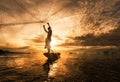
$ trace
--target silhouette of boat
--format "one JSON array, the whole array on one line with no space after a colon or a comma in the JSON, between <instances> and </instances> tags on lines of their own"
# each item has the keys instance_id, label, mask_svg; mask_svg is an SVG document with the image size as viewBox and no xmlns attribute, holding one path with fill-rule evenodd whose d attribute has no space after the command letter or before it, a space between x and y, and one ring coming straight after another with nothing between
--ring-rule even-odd
<instances>
[{"instance_id":1,"label":"silhouette of boat","mask_svg":"<svg viewBox=\"0 0 120 82\"><path fill-rule=\"evenodd\" d=\"M60 53L44 53L44 56L48 58L50 60L55 60L59 58L60 58Z\"/></svg>"}]
</instances>

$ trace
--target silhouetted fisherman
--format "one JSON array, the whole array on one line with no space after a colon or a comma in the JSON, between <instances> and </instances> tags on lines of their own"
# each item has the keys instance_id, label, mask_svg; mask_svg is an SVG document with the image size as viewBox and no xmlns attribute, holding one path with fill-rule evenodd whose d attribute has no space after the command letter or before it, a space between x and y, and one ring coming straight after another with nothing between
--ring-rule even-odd
<instances>
[{"instance_id":1,"label":"silhouetted fisherman","mask_svg":"<svg viewBox=\"0 0 120 82\"><path fill-rule=\"evenodd\" d=\"M45 43L45 48L47 48L49 54L50 52L50 47L51 49L50 43L51 41L52 31L49 23L47 23L49 27L48 26L48 30L47 31L44 24L43 27L46 33L47 33L47 37Z\"/></svg>"}]
</instances>

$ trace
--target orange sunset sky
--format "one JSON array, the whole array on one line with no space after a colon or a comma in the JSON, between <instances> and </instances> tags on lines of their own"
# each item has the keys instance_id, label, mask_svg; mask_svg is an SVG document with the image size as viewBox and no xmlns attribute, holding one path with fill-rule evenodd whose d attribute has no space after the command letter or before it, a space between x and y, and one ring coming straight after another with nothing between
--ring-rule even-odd
<instances>
[{"instance_id":1,"label":"orange sunset sky","mask_svg":"<svg viewBox=\"0 0 120 82\"><path fill-rule=\"evenodd\" d=\"M1 38L0 42L0 46L14 47L23 46L27 46L44 45L44 41L46 36L46 34L43 29L43 25L46 25L48 28L47 24L45 23L49 22L52 28L53 32L52 41L52 45L80 45L112 45L117 44L120 40L120 39L117 38L120 36L120 22L119 24L120 18L120 7L119 5L120 1L118 0L10 0L2 0L0 3L0 38ZM109 41L111 40L112 42Z\"/></svg>"}]
</instances>

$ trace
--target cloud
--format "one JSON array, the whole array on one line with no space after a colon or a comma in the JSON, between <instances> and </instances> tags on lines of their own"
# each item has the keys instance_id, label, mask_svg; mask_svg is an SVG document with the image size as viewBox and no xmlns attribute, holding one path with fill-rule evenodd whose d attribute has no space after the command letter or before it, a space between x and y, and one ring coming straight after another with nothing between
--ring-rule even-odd
<instances>
[{"instance_id":1,"label":"cloud","mask_svg":"<svg viewBox=\"0 0 120 82\"><path fill-rule=\"evenodd\" d=\"M106 0L72 0L61 0L63 1L55 0L52 1L48 0L27 0L23 1L19 0L10 0L12 1L6 0L2 0L0 4L1 8L3 8L3 12L8 14L14 18L12 19L16 19L19 23L19 21L32 20L42 19L46 15L52 10L52 12L51 16L56 15L56 16L60 14L60 13L64 15L63 13L67 13L67 15L69 14L73 15L74 14L78 14L82 16L82 19L76 21L80 21L80 25L82 30L84 30L83 33L84 34L90 33L99 34L109 32L107 31L111 30L115 29L117 24L120 11L120 7L119 5L120 1L118 0L110 0L112 1ZM105 28L103 27L107 27L107 30ZM3 22L7 22L5 21L3 20ZM86 30L89 29L89 31ZM53 10L51 9L55 9ZM15 22L14 20L13 22ZM49 12L46 12L47 11Z\"/></svg>"},{"instance_id":2,"label":"cloud","mask_svg":"<svg viewBox=\"0 0 120 82\"><path fill-rule=\"evenodd\" d=\"M63 40L60 36L56 35L54 35L52 36L58 40Z\"/></svg>"},{"instance_id":3,"label":"cloud","mask_svg":"<svg viewBox=\"0 0 120 82\"><path fill-rule=\"evenodd\" d=\"M39 44L44 42L45 40L44 36L40 35L30 40L31 42L35 43L39 43Z\"/></svg>"},{"instance_id":4,"label":"cloud","mask_svg":"<svg viewBox=\"0 0 120 82\"><path fill-rule=\"evenodd\" d=\"M63 44L61 45L65 45L74 46L72 45L77 46L108 46L113 45L111 46L115 45L113 46L119 46L120 45L119 41L120 43L120 37L119 39L120 35L120 27L116 28L118 29L113 30L106 34L102 34L98 36L96 36L92 34L88 34L84 36L69 37L68 41L69 40L71 40L69 39L73 40L73 42L69 42L67 41Z\"/></svg>"},{"instance_id":5,"label":"cloud","mask_svg":"<svg viewBox=\"0 0 120 82\"><path fill-rule=\"evenodd\" d=\"M69 41L69 44L73 45L72 44L70 40L73 40L73 44L74 43L74 41L78 44L87 44L89 45L95 42L94 46L96 44L104 45L104 42L102 41L102 37L106 38L108 40L105 40L106 42L112 39L114 39L115 40L111 41L112 43L109 42L109 44L111 44L116 42L118 45L118 43L115 37L118 37L118 32L115 32L116 28L118 30L120 23L119 24L120 18L120 0L10 0L1 0L0 5L0 13L2 17L2 22L0 23L16 23L27 22L39 20L43 20L51 22L55 28L55 32L59 34L59 35L55 37L58 38L60 41L61 39L60 37L57 37L62 33L66 35L71 35L71 37L77 37L75 38L69 38L66 42L66 43ZM17 28L11 28L11 31L12 35L16 36L16 37L20 35L21 34L21 30L25 32L27 32L29 33L28 29L25 31L25 29L24 29L20 29L17 34L14 32L12 32L15 30L17 30ZM38 38L38 37L31 40L33 42L40 43L38 42L42 42L43 38L41 37ZM4 31L8 36L10 33ZM72 32L66 32L68 31L74 31ZM26 26L24 26L24 28L28 27ZM62 39L63 40L66 37L62 38ZM12 30L12 29L15 29L13 31ZM8 27L10 26L5 27L8 28ZM113 35L114 37L114 38L112 37ZM60 20L62 21L57 21ZM58 34L53 34L56 35ZM99 43L96 42L98 41Z\"/></svg>"}]
</instances>

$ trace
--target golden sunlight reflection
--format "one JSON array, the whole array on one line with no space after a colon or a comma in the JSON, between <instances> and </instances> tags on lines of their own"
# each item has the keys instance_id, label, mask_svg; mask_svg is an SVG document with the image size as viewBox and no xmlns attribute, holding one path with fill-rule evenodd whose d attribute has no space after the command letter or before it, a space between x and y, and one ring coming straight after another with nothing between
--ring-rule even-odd
<instances>
[{"instance_id":1,"label":"golden sunlight reflection","mask_svg":"<svg viewBox=\"0 0 120 82\"><path fill-rule=\"evenodd\" d=\"M23 67L25 63L25 58L18 58L14 59L15 58L11 59L11 60L7 62L7 66L10 67L12 67L23 68Z\"/></svg>"},{"instance_id":2,"label":"golden sunlight reflection","mask_svg":"<svg viewBox=\"0 0 120 82\"><path fill-rule=\"evenodd\" d=\"M58 65L57 63L53 63L50 67L51 68L48 74L48 77L55 77L57 71Z\"/></svg>"},{"instance_id":3,"label":"golden sunlight reflection","mask_svg":"<svg viewBox=\"0 0 120 82\"><path fill-rule=\"evenodd\" d=\"M22 68L23 68L23 67L25 63L25 58L19 58L21 59L17 59L16 58L15 63L17 66L17 67Z\"/></svg>"}]
</instances>

